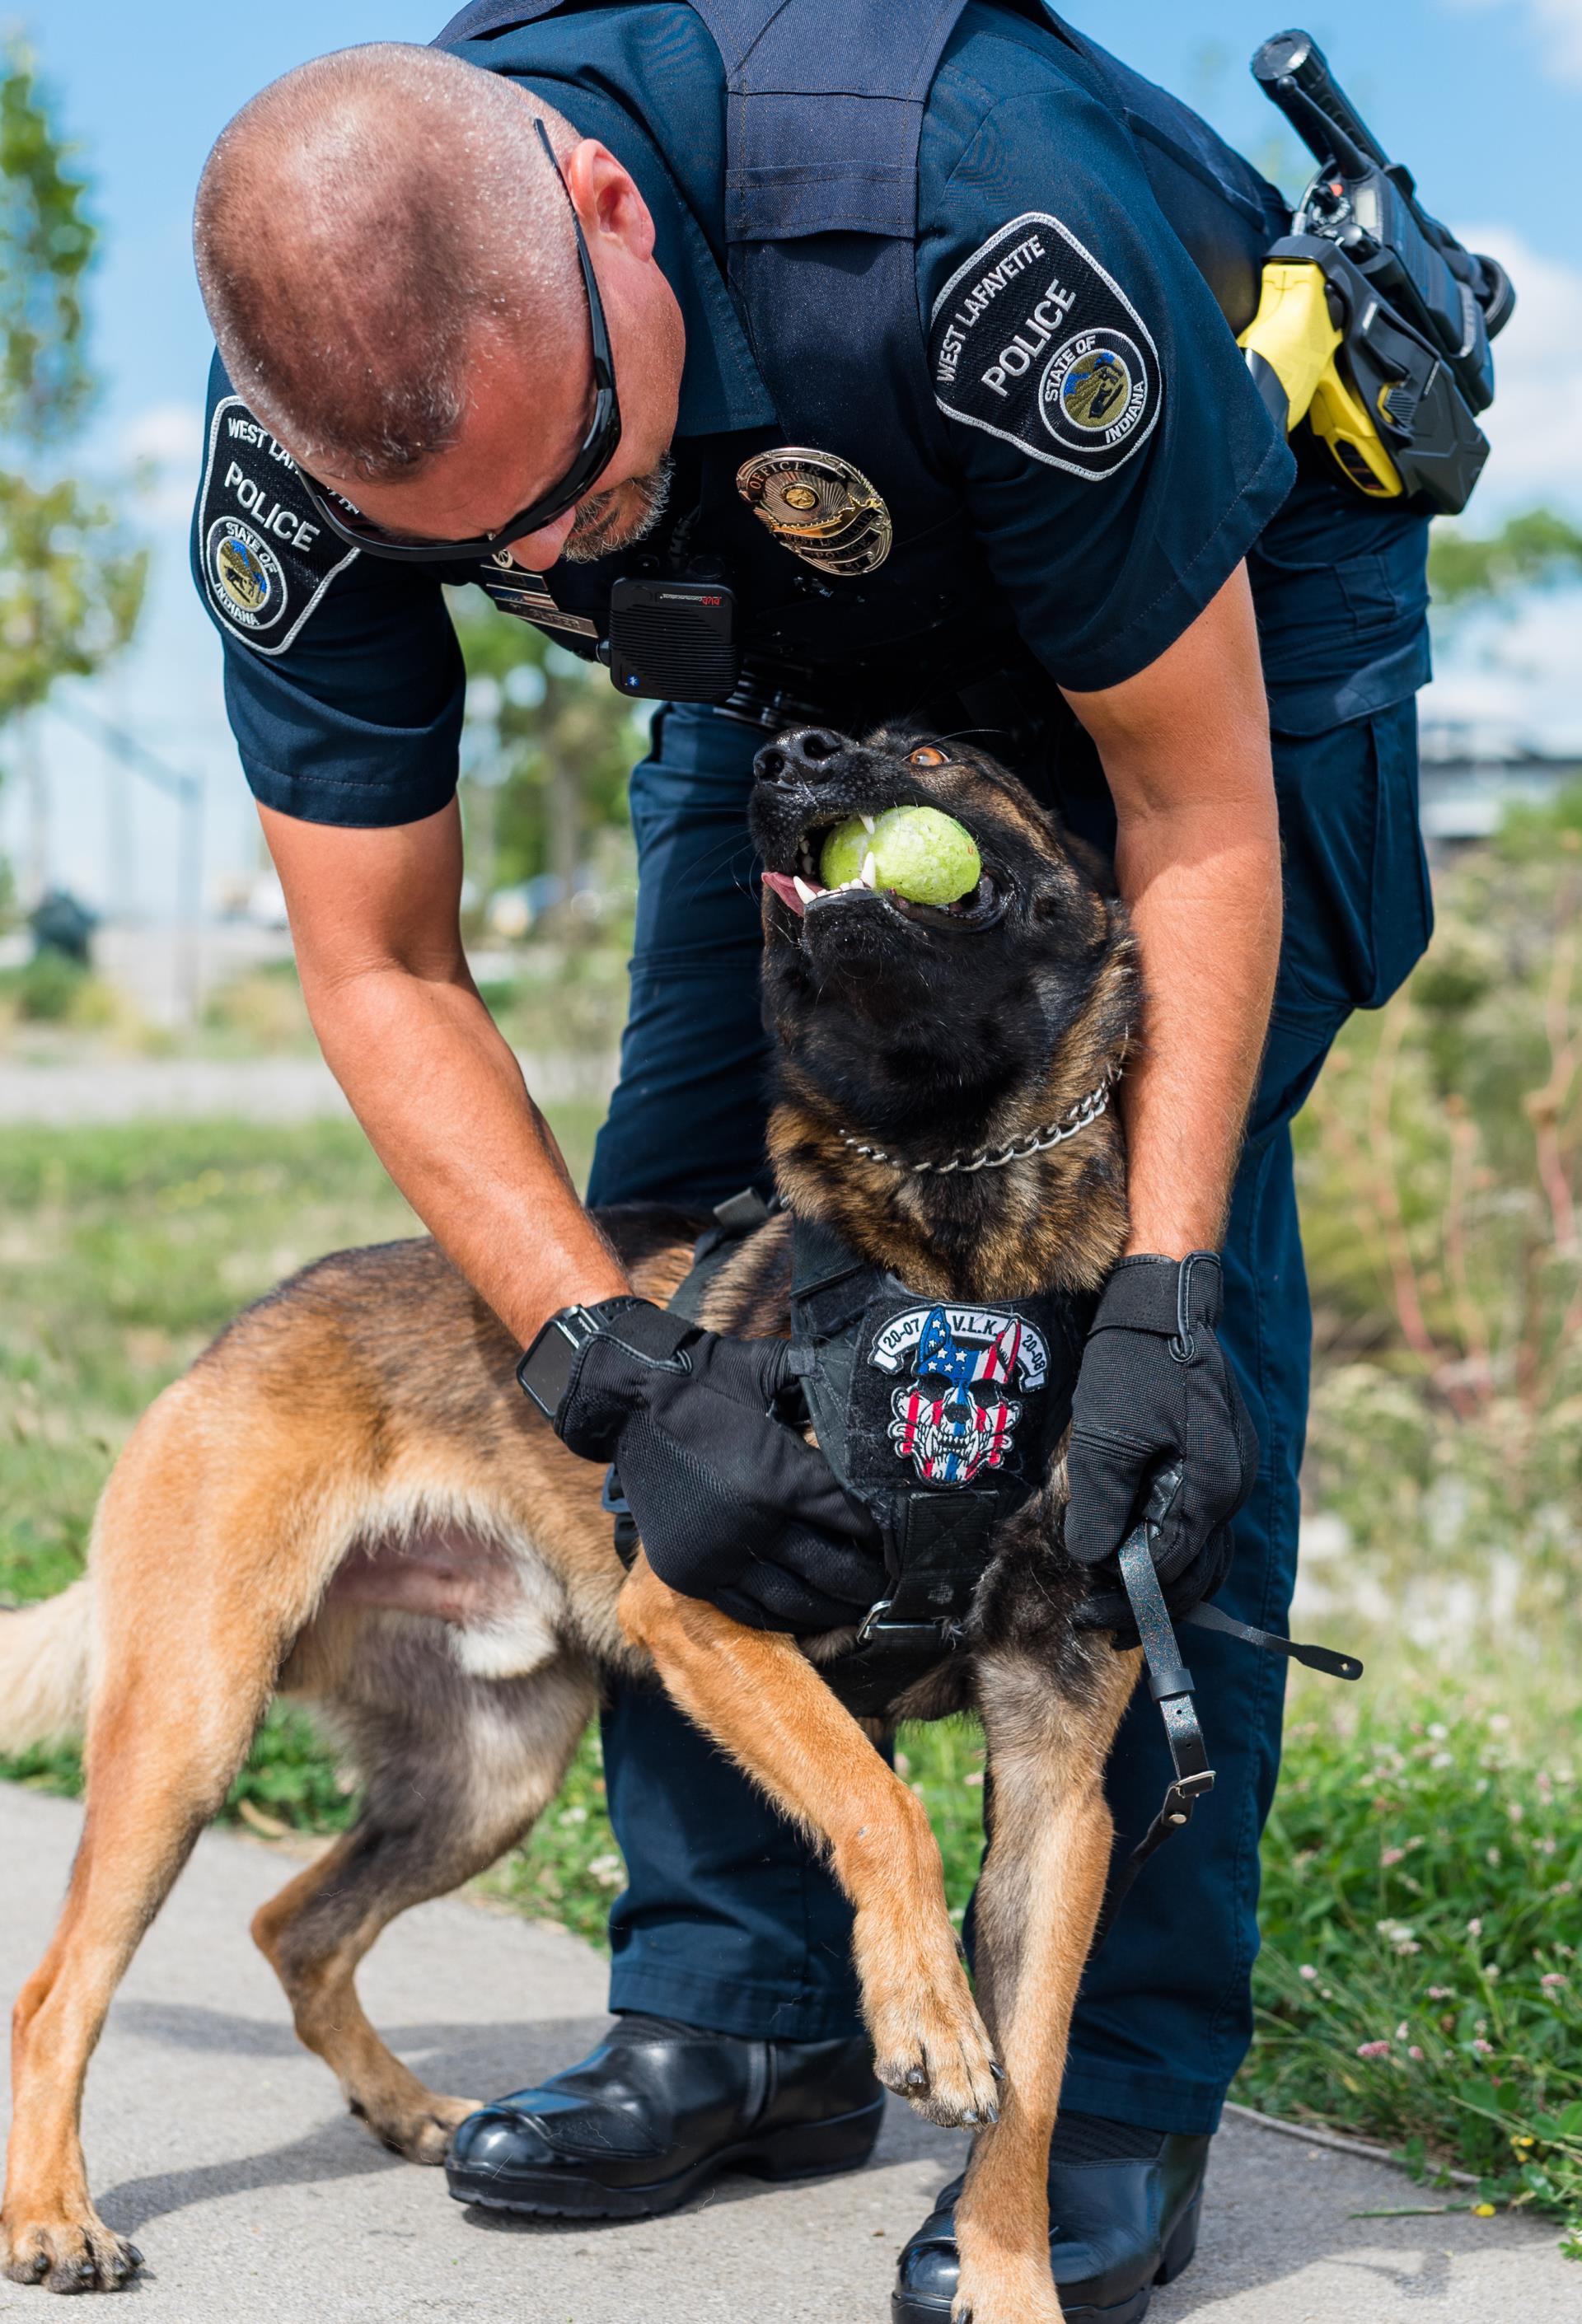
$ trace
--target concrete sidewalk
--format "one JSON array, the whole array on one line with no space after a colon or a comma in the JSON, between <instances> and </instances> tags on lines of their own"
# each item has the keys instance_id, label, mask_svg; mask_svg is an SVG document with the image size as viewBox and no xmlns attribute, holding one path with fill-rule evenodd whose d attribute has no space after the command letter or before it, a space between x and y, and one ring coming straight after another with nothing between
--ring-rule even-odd
<instances>
[{"instance_id":1,"label":"concrete sidewalk","mask_svg":"<svg viewBox=\"0 0 1582 2324\"><path fill-rule=\"evenodd\" d=\"M92 2184L105 2217L143 2247L148 2269L132 2298L151 2324L400 2324L450 2317L474 2324L886 2324L893 2255L962 2153L964 2142L925 2126L895 2100L875 2163L856 2176L779 2190L733 2178L690 2211L639 2227L532 2227L449 2202L441 2176L391 2159L343 2112L328 2070L296 2045L278 1987L245 1934L250 1913L291 1875L291 1861L264 1845L218 1832L208 1835L127 1977L89 2079L85 2132ZM1559 2257L1552 2228L1514 2218L1355 2218L1356 2211L1439 2201L1389 2169L1231 2122L1217 2141L1204 2239L1193 2269L1153 2302L1150 2324L1573 2324L1582 2310L1582 2269ZM578 2056L602 2026L603 1963L570 1936L460 1902L421 1907L385 1935L362 1978L369 2014L395 2047L439 2090L481 2096L528 2081ZM72 1804L0 1784L0 1979L8 2000L45 1948L80 1821ZM51 2296L0 2282L0 2317L46 2316Z\"/></svg>"},{"instance_id":2,"label":"concrete sidewalk","mask_svg":"<svg viewBox=\"0 0 1582 2324\"><path fill-rule=\"evenodd\" d=\"M344 1096L320 1056L287 1055L245 1059L206 1057L147 1057L106 1055L47 1065L0 1057L0 1129L25 1123L58 1127L183 1118L249 1120L277 1125L328 1117L352 1120ZM614 1056L556 1053L520 1057L527 1084L542 1103L573 1100L603 1102L616 1078Z\"/></svg>"}]
</instances>

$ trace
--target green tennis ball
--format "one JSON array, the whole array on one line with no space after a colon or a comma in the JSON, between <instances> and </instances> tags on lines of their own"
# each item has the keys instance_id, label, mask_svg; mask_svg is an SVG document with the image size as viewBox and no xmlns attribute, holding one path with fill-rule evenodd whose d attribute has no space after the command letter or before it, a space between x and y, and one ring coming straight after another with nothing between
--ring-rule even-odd
<instances>
[{"instance_id":1,"label":"green tennis ball","mask_svg":"<svg viewBox=\"0 0 1582 2324\"><path fill-rule=\"evenodd\" d=\"M969 833L953 818L931 807L902 806L885 810L874 817L871 833L860 816L852 816L834 828L826 838L820 856L820 876L827 888L837 888L858 878L866 853L874 854L876 885L918 904L945 905L961 899L977 887L982 869L979 851Z\"/></svg>"}]
</instances>

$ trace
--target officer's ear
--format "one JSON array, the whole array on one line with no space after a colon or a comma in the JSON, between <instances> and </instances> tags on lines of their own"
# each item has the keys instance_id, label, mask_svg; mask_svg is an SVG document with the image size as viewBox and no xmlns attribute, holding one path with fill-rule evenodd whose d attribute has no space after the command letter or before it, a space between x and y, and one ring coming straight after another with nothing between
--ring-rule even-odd
<instances>
[{"instance_id":1,"label":"officer's ear","mask_svg":"<svg viewBox=\"0 0 1582 2324\"><path fill-rule=\"evenodd\" d=\"M561 161L561 169L585 234L592 246L597 239L618 244L625 254L644 263L652 258L655 236L652 217L634 179L608 148L596 139L583 139Z\"/></svg>"}]
</instances>

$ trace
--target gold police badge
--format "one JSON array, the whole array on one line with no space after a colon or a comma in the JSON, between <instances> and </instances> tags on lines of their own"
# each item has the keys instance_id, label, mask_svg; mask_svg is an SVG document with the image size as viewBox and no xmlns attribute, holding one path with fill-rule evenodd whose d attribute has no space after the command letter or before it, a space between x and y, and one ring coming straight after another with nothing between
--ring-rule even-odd
<instances>
[{"instance_id":1,"label":"gold police badge","mask_svg":"<svg viewBox=\"0 0 1582 2324\"><path fill-rule=\"evenodd\" d=\"M801 447L782 447L754 455L737 472L735 486L747 505L785 549L823 572L846 576L869 574L884 562L893 543L893 521L884 502L861 471L839 456Z\"/></svg>"}]
</instances>

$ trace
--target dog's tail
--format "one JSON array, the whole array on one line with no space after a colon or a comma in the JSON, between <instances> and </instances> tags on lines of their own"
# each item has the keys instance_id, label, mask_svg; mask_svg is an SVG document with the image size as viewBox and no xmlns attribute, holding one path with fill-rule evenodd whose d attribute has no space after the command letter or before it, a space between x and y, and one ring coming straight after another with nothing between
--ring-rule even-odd
<instances>
[{"instance_id":1,"label":"dog's tail","mask_svg":"<svg viewBox=\"0 0 1582 2324\"><path fill-rule=\"evenodd\" d=\"M91 1582L84 1577L53 1598L13 1610L0 1611L0 1752L12 1754L80 1736L88 1711L91 1631Z\"/></svg>"}]
</instances>

